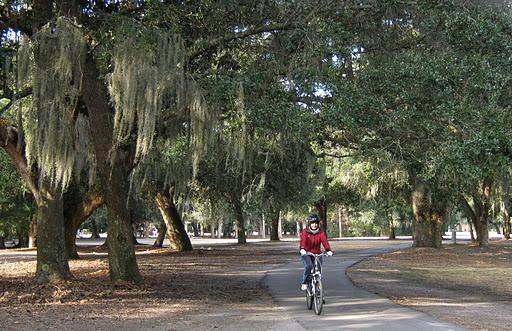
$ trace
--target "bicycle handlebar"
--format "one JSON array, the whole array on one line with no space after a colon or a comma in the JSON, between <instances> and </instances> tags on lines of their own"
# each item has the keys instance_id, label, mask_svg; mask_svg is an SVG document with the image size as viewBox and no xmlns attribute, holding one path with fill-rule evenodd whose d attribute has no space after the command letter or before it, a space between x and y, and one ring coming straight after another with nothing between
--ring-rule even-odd
<instances>
[{"instance_id":1,"label":"bicycle handlebar","mask_svg":"<svg viewBox=\"0 0 512 331\"><path fill-rule=\"evenodd\" d=\"M306 255L317 257L324 256L328 256L326 257L330 256L325 253L326 252L319 253L321 254L316 254L308 252L306 252Z\"/></svg>"}]
</instances>

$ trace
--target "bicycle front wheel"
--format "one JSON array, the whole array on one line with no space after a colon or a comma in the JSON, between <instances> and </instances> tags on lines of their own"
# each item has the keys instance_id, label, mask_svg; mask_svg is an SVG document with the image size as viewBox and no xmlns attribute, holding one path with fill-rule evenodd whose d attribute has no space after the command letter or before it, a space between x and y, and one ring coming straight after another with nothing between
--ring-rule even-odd
<instances>
[{"instance_id":1,"label":"bicycle front wheel","mask_svg":"<svg viewBox=\"0 0 512 331\"><path fill-rule=\"evenodd\" d=\"M311 310L313 307L314 294L313 290L314 290L312 285L311 282L308 285L305 296L306 300L306 304L308 309Z\"/></svg>"},{"instance_id":2,"label":"bicycle front wheel","mask_svg":"<svg viewBox=\"0 0 512 331\"><path fill-rule=\"evenodd\" d=\"M319 315L321 314L323 306L323 289L321 279L317 280L317 281L315 285L314 292L314 309L316 314Z\"/></svg>"}]
</instances>

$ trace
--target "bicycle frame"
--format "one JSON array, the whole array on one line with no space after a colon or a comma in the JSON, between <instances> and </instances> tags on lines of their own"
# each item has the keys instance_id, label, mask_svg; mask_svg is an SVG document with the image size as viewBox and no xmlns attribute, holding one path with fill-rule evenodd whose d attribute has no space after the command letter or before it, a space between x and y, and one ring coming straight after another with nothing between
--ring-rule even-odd
<instances>
[{"instance_id":1,"label":"bicycle frame","mask_svg":"<svg viewBox=\"0 0 512 331\"><path fill-rule=\"evenodd\" d=\"M315 257L314 258L314 266L310 274L310 282L313 286L318 280L321 280L321 268L320 257L326 256L328 255L324 253L318 254L309 253L308 251L307 255Z\"/></svg>"},{"instance_id":2,"label":"bicycle frame","mask_svg":"<svg viewBox=\"0 0 512 331\"><path fill-rule=\"evenodd\" d=\"M315 312L318 316L321 313L323 304L323 289L321 279L322 276L321 271L321 267L320 258L328 255L324 253L318 254L308 253L306 254L314 257L314 265L311 271L306 292L306 301L308 309L312 309L314 304Z\"/></svg>"}]
</instances>

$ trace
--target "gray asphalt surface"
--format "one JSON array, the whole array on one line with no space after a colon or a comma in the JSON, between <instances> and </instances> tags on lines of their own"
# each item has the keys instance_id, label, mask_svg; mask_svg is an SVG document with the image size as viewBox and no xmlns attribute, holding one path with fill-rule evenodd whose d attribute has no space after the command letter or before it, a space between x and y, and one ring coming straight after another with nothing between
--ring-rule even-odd
<instances>
[{"instance_id":1,"label":"gray asphalt surface","mask_svg":"<svg viewBox=\"0 0 512 331\"><path fill-rule=\"evenodd\" d=\"M345 272L348 267L365 257L382 253L393 250L410 246L407 242L377 249L355 250L347 252L341 252L324 261L322 278L326 303L320 316L315 315L314 310L307 310L303 293L299 287L303 266L299 259L295 262L283 266L268 273L265 279L265 283L268 287L277 305L304 329L320 331L335 330L387 330L391 331L412 330L418 331L445 330L468 330L446 322L440 321L426 314L395 304L389 300L355 287L350 281Z\"/></svg>"}]
</instances>

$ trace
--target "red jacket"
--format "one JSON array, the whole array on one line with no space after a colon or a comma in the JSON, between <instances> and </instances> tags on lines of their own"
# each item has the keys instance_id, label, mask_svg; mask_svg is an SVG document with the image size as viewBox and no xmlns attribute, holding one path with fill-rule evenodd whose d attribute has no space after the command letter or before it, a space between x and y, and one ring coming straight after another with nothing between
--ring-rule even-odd
<instances>
[{"instance_id":1,"label":"red jacket","mask_svg":"<svg viewBox=\"0 0 512 331\"><path fill-rule=\"evenodd\" d=\"M320 244L322 244L325 250L330 251L330 246L327 240L327 237L324 231L320 229L315 235L311 233L305 229L301 232L300 241L300 249L304 249L308 252L316 254L321 254L321 249Z\"/></svg>"}]
</instances>

